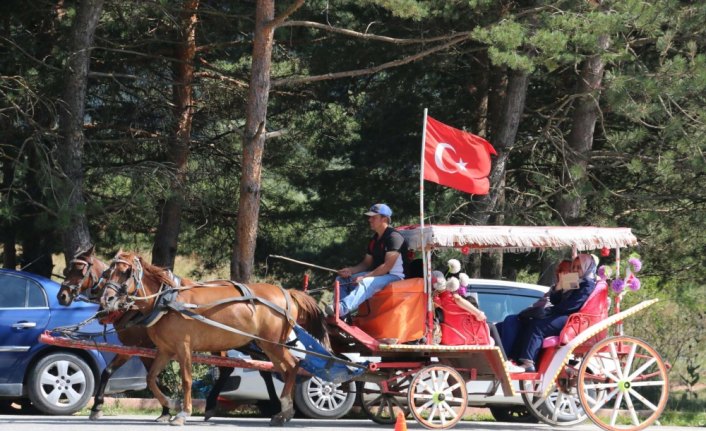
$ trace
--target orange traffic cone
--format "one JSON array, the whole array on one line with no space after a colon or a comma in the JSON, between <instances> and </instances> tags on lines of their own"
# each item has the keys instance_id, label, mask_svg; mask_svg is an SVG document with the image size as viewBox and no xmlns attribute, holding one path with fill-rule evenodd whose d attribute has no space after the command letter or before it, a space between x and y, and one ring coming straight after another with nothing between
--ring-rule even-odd
<instances>
[{"instance_id":1,"label":"orange traffic cone","mask_svg":"<svg viewBox=\"0 0 706 431\"><path fill-rule=\"evenodd\" d=\"M398 411L397 413L395 426L394 431L407 431L407 428L405 415L403 411Z\"/></svg>"}]
</instances>

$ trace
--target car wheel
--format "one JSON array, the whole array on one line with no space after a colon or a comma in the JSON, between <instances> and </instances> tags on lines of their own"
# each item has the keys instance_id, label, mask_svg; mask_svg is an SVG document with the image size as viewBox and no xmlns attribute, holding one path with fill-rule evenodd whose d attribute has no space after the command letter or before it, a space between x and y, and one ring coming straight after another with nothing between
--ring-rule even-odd
<instances>
[{"instance_id":1,"label":"car wheel","mask_svg":"<svg viewBox=\"0 0 706 431\"><path fill-rule=\"evenodd\" d=\"M537 418L533 416L525 406L513 406L498 406L488 407L494 419L499 422L529 423L537 423L539 422Z\"/></svg>"},{"instance_id":2,"label":"car wheel","mask_svg":"<svg viewBox=\"0 0 706 431\"><path fill-rule=\"evenodd\" d=\"M55 353L47 356L38 361L29 373L28 386L28 395L34 406L43 413L55 415L67 415L75 413L85 407L93 393L95 385L94 376L90 367L84 360L74 354L66 353Z\"/></svg>"},{"instance_id":3,"label":"car wheel","mask_svg":"<svg viewBox=\"0 0 706 431\"><path fill-rule=\"evenodd\" d=\"M355 401L356 395L356 387L355 382L349 382L341 384L336 384L325 381L317 377L313 377L297 385L295 390L294 399L295 406L306 416L315 419L336 419L345 415L352 407Z\"/></svg>"}]
</instances>

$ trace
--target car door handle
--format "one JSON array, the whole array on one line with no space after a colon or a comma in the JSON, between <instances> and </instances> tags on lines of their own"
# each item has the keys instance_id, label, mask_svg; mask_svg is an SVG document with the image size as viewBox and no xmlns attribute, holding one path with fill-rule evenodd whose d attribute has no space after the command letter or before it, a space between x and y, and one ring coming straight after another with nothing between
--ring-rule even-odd
<instances>
[{"instance_id":1,"label":"car door handle","mask_svg":"<svg viewBox=\"0 0 706 431\"><path fill-rule=\"evenodd\" d=\"M11 325L13 328L20 329L24 329L33 328L37 326L36 322L30 322L25 321L21 322L18 322Z\"/></svg>"}]
</instances>

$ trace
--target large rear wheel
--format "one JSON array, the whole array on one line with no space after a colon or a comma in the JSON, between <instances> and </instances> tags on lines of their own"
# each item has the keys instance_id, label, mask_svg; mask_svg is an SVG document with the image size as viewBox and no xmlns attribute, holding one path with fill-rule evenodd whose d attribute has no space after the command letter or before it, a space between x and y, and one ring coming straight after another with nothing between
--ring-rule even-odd
<instances>
[{"instance_id":1,"label":"large rear wheel","mask_svg":"<svg viewBox=\"0 0 706 431\"><path fill-rule=\"evenodd\" d=\"M412 380L408 393L408 402L413 416L420 424L429 429L440 429L451 428L462 419L467 405L467 395L466 382L456 370L450 367L442 365L433 365L425 368L418 372Z\"/></svg>"},{"instance_id":2,"label":"large rear wheel","mask_svg":"<svg viewBox=\"0 0 706 431\"><path fill-rule=\"evenodd\" d=\"M630 336L619 336L606 339L598 343L591 349L580 367L578 385L578 394L582 405L591 420L602 429L610 431L621 430L637 431L645 428L655 422L664 409L668 398L668 382L667 367L658 353L644 341ZM602 395L596 398L596 392Z\"/></svg>"}]
</instances>

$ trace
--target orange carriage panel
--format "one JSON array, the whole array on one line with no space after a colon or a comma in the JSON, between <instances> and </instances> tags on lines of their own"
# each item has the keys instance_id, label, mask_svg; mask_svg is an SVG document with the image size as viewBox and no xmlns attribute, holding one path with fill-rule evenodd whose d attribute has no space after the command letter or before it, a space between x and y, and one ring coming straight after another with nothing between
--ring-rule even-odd
<instances>
[{"instance_id":1,"label":"orange carriage panel","mask_svg":"<svg viewBox=\"0 0 706 431\"><path fill-rule=\"evenodd\" d=\"M357 316L353 318L353 325L358 327L372 337L378 339L390 339L398 344L423 338L425 330L424 326L426 305L426 296L424 292L424 283L422 278L411 278L391 283L373 296L359 307Z\"/></svg>"}]
</instances>

